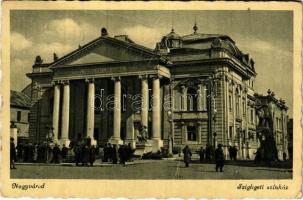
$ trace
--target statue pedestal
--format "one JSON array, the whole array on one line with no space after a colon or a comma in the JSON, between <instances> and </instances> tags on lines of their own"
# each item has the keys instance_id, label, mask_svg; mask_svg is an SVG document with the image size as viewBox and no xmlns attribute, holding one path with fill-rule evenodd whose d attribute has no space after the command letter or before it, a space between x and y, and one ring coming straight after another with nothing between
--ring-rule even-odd
<instances>
[{"instance_id":1,"label":"statue pedestal","mask_svg":"<svg viewBox=\"0 0 303 200\"><path fill-rule=\"evenodd\" d=\"M152 144L151 144L148 142L137 142L136 145L136 149L134 153L135 157L136 156L142 157L145 154L152 152L153 149Z\"/></svg>"}]
</instances>

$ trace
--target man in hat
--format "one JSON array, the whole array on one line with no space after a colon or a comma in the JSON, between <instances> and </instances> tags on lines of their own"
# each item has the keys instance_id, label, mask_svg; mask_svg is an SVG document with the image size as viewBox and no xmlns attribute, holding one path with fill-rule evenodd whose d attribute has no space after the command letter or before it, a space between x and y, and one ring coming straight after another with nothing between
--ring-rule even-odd
<instances>
[{"instance_id":1,"label":"man in hat","mask_svg":"<svg viewBox=\"0 0 303 200\"><path fill-rule=\"evenodd\" d=\"M222 148L222 144L218 144L218 148L215 151L215 155L216 167L216 171L217 173L219 168L221 173L222 171L223 173L224 159L224 153Z\"/></svg>"},{"instance_id":2,"label":"man in hat","mask_svg":"<svg viewBox=\"0 0 303 200\"><path fill-rule=\"evenodd\" d=\"M192 154L190 149L188 145L187 144L183 150L184 159L185 167L189 167L189 163L191 159Z\"/></svg>"},{"instance_id":3,"label":"man in hat","mask_svg":"<svg viewBox=\"0 0 303 200\"><path fill-rule=\"evenodd\" d=\"M16 150L14 142L14 138L11 137L10 140L10 169L16 169L15 165L16 157Z\"/></svg>"}]
</instances>

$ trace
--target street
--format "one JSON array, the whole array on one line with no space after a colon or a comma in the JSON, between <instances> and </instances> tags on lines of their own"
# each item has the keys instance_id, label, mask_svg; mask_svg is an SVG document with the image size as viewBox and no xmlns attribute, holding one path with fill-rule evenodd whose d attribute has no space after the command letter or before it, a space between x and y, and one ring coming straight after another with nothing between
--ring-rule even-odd
<instances>
[{"instance_id":1,"label":"street","mask_svg":"<svg viewBox=\"0 0 303 200\"><path fill-rule=\"evenodd\" d=\"M248 161L226 162L224 169L224 172L215 172L215 165L210 163L200 163L196 162L189 165L191 166L185 169L184 164L181 160L148 160L144 161L140 160L129 163L124 167L121 165L102 164L91 167L82 167L84 166L77 167L71 164L67 165L26 164L16 164L17 170L11 170L11 178L52 179L288 179L292 178L292 172L291 168L278 165L274 167L255 166L253 162Z\"/></svg>"}]
</instances>

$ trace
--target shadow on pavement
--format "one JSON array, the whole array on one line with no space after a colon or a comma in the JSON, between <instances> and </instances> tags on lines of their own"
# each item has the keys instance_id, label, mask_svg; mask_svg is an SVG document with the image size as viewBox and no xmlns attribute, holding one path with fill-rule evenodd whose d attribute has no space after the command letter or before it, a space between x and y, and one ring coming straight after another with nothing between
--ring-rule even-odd
<instances>
[{"instance_id":1,"label":"shadow on pavement","mask_svg":"<svg viewBox=\"0 0 303 200\"><path fill-rule=\"evenodd\" d=\"M275 168L288 169L292 169L292 161L279 161L268 163L263 162L259 163L256 163L252 160L240 160L234 161L226 160L224 164L226 165L230 165L248 167L260 167ZM200 160L193 160L192 159L191 164L214 164L216 163L213 161L204 161L201 163Z\"/></svg>"}]
</instances>

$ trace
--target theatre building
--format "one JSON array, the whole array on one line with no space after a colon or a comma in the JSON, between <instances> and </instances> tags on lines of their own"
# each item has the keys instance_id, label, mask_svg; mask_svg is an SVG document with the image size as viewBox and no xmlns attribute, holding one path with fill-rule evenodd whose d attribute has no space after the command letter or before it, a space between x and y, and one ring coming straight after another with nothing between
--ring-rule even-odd
<instances>
[{"instance_id":1,"label":"theatre building","mask_svg":"<svg viewBox=\"0 0 303 200\"><path fill-rule=\"evenodd\" d=\"M143 127L146 127L148 141L156 151L171 144L175 147L182 147L187 144L193 149L197 149L207 144L214 146L220 143L226 148L230 145L235 146L239 149L238 155L242 158L252 157L256 147L256 127L254 87L255 75L254 62L250 57L239 50L232 39L226 35L197 33L199 28L195 25L191 34L180 37L173 29L155 45L155 49L150 49L135 43L126 35L111 36L104 27L98 38L60 58L55 55L53 63L44 63L41 58L37 56L32 73L26 74L32 81L31 97L34 104L32 108L30 117L37 121L30 124L30 139L35 142L43 141L48 137L52 137L55 142L68 145L72 141L82 138L90 137L93 144L103 144L108 142L117 144L130 143L135 147Z\"/></svg>"}]
</instances>

